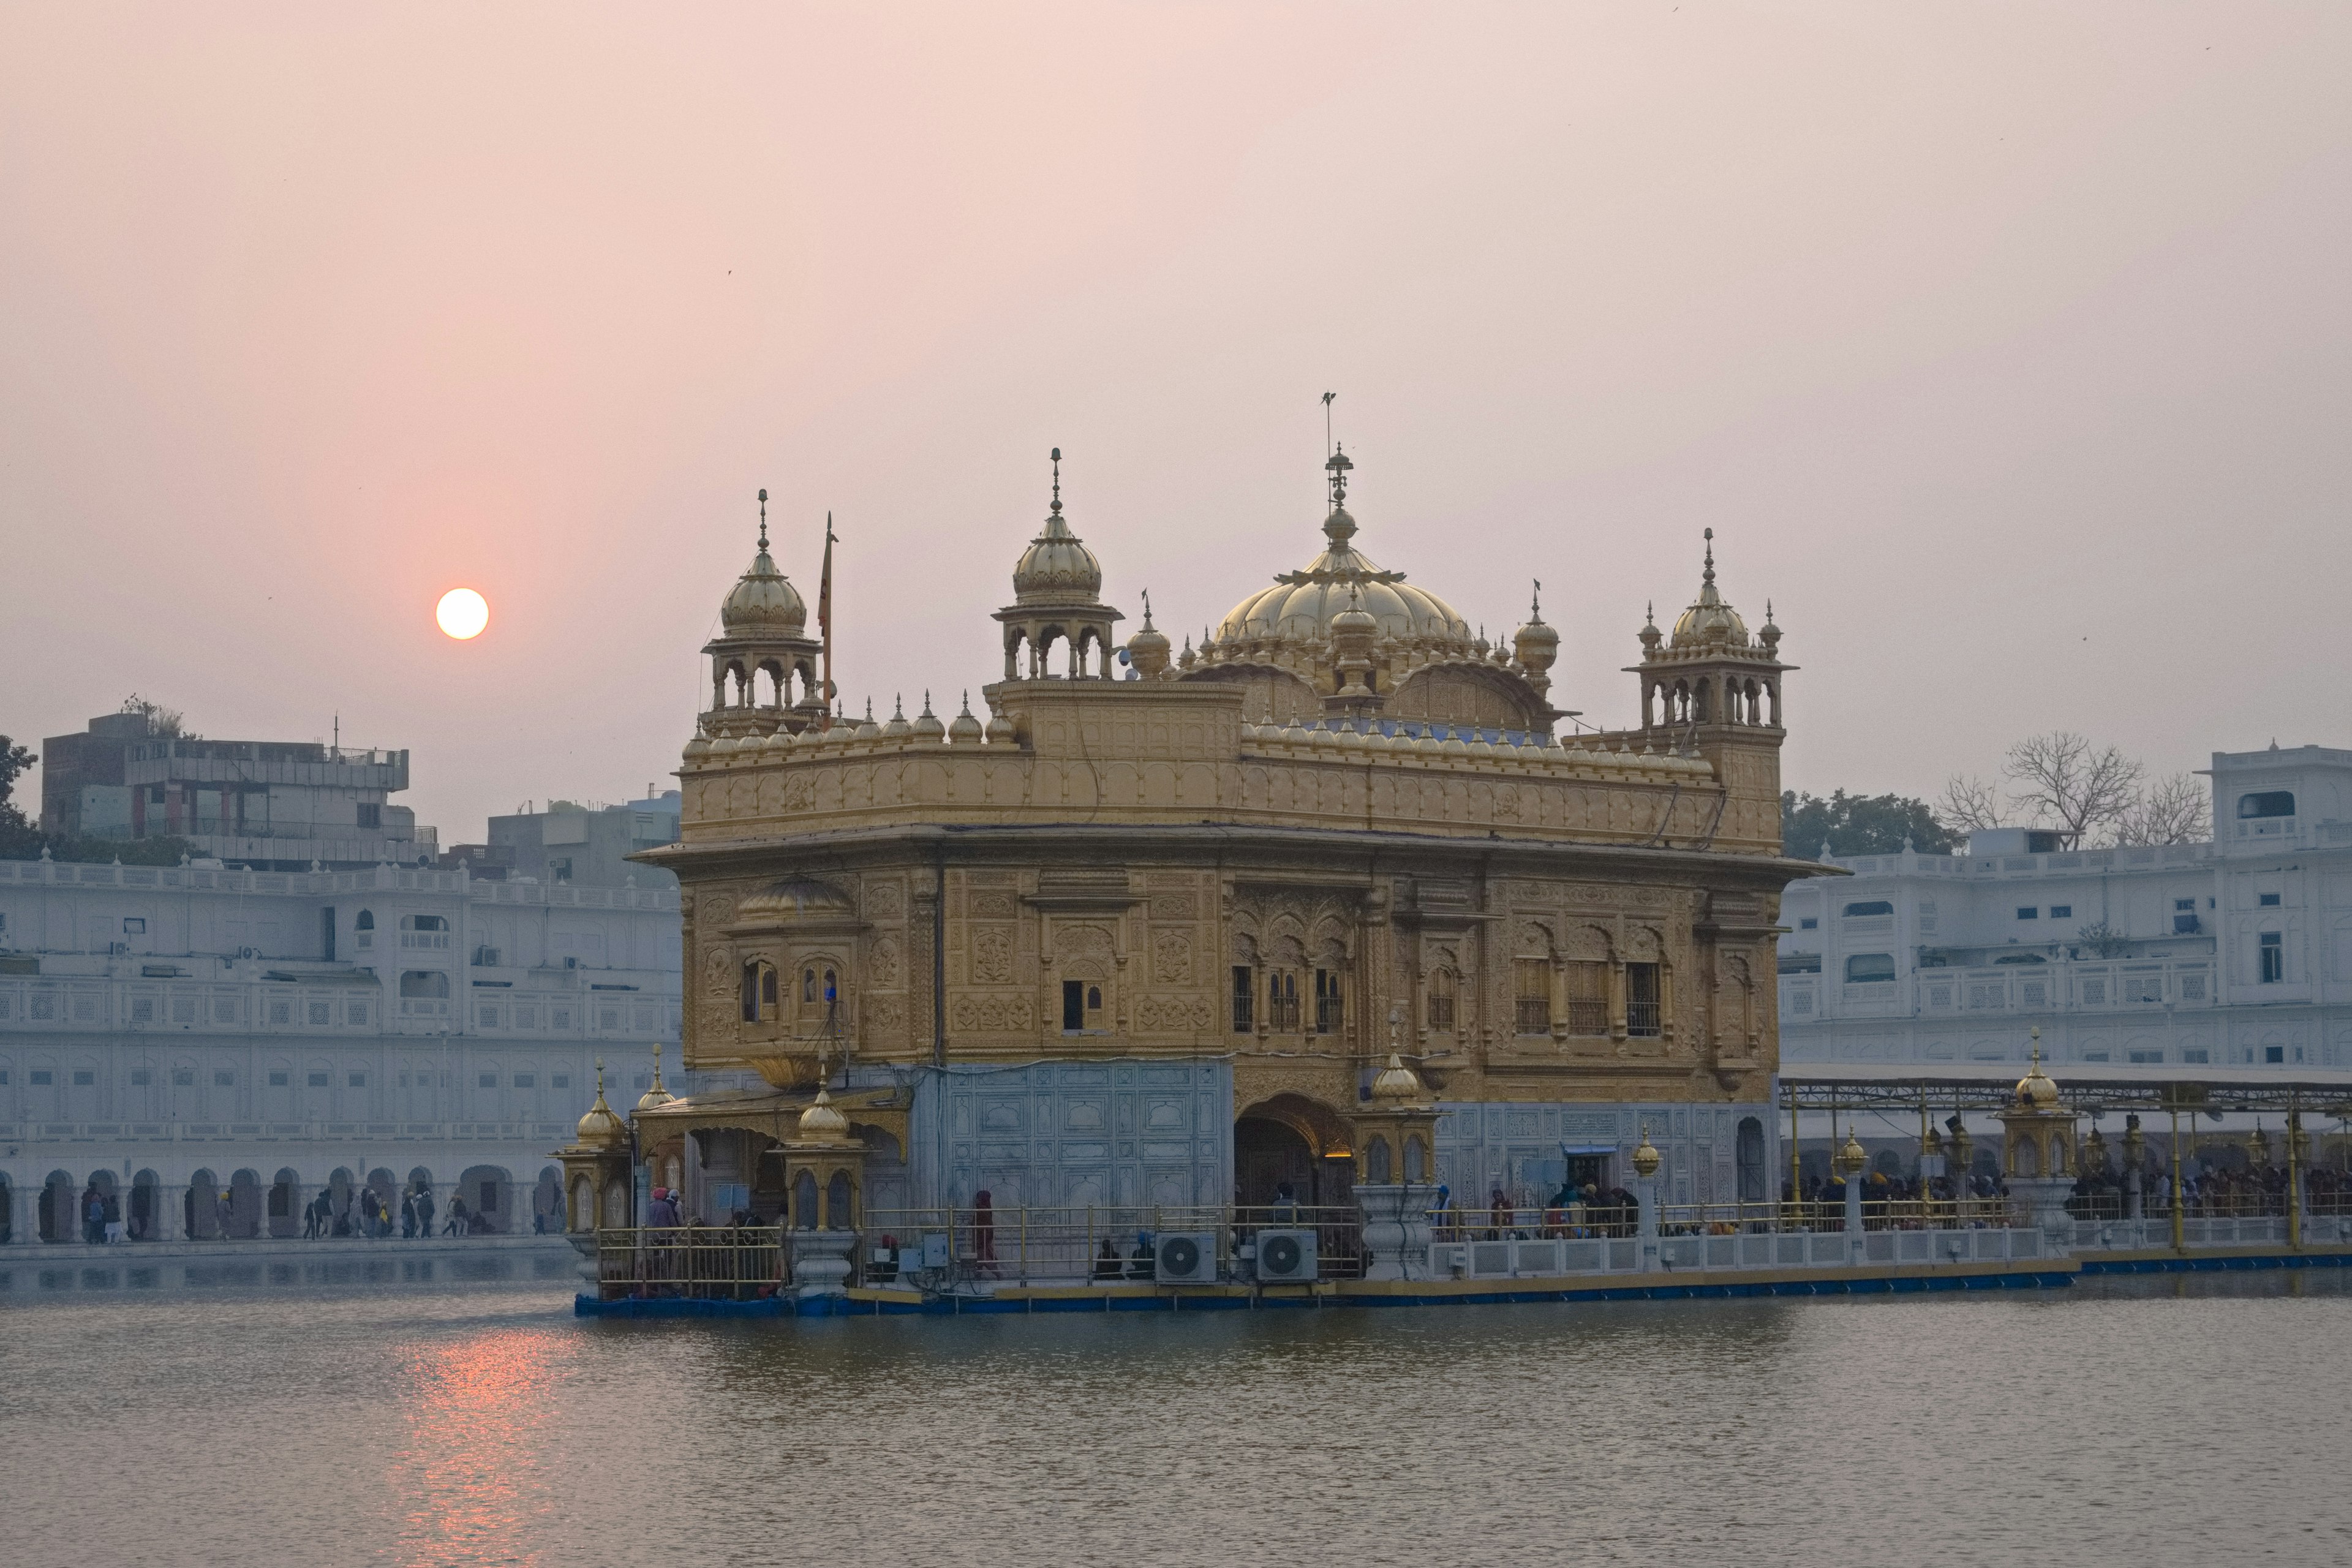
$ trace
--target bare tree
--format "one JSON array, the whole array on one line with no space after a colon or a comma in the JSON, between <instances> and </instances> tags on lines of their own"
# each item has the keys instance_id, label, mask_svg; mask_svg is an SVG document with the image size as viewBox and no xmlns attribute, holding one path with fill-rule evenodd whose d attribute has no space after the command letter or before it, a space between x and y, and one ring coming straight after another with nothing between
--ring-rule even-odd
<instances>
[{"instance_id":1,"label":"bare tree","mask_svg":"<svg viewBox=\"0 0 2352 1568\"><path fill-rule=\"evenodd\" d=\"M1997 788L1990 782L1972 775L1953 774L1948 780L1943 795L1937 807L1938 820L1954 834L2008 826L2007 805Z\"/></svg>"},{"instance_id":2,"label":"bare tree","mask_svg":"<svg viewBox=\"0 0 2352 1568\"><path fill-rule=\"evenodd\" d=\"M2205 842L2212 837L2209 789L2192 775L2179 773L2158 780L2138 794L2116 824L2116 841L2120 846L2159 846Z\"/></svg>"},{"instance_id":3,"label":"bare tree","mask_svg":"<svg viewBox=\"0 0 2352 1568\"><path fill-rule=\"evenodd\" d=\"M2003 763L2003 774L2018 787L2011 802L2035 820L2054 826L2065 848L2080 848L2087 836L2118 825L2137 800L2143 767L2113 746L2095 747L2087 738L2074 731L2055 731L2025 739L2011 747Z\"/></svg>"}]
</instances>

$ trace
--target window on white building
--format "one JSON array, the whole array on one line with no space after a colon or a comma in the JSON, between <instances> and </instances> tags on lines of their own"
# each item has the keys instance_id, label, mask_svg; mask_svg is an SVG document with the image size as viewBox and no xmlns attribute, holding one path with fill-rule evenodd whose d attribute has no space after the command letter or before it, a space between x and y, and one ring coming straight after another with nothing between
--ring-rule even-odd
<instances>
[{"instance_id":1,"label":"window on white building","mask_svg":"<svg viewBox=\"0 0 2352 1568\"><path fill-rule=\"evenodd\" d=\"M2264 984L2283 982L2284 973L2283 934L2275 932L2261 933L2258 949L2259 982Z\"/></svg>"},{"instance_id":2,"label":"window on white building","mask_svg":"<svg viewBox=\"0 0 2352 1568\"><path fill-rule=\"evenodd\" d=\"M2039 916L2039 907L2019 907L2016 910L2016 918L2021 921L2036 920Z\"/></svg>"},{"instance_id":3,"label":"window on white building","mask_svg":"<svg viewBox=\"0 0 2352 1568\"><path fill-rule=\"evenodd\" d=\"M1817 917L1801 917L1799 922L1800 929L1806 930L1813 930L1818 928L1819 921Z\"/></svg>"},{"instance_id":4,"label":"window on white building","mask_svg":"<svg viewBox=\"0 0 2352 1568\"><path fill-rule=\"evenodd\" d=\"M2054 920L2072 919L2072 906L2054 904L2049 908L2049 917Z\"/></svg>"},{"instance_id":5,"label":"window on white building","mask_svg":"<svg viewBox=\"0 0 2352 1568\"><path fill-rule=\"evenodd\" d=\"M1846 960L1845 977L1848 984L1864 984L1892 982L1895 977L1895 959L1890 953L1853 955Z\"/></svg>"},{"instance_id":6,"label":"window on white building","mask_svg":"<svg viewBox=\"0 0 2352 1568\"><path fill-rule=\"evenodd\" d=\"M2282 902L2282 895L2277 892L2264 892L2258 895L2258 907L2279 907Z\"/></svg>"}]
</instances>

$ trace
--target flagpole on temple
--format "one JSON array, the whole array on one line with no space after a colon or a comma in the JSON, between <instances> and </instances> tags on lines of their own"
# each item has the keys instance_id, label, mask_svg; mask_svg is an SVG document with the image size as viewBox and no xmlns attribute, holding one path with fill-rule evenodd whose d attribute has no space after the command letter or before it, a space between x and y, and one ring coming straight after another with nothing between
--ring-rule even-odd
<instances>
[{"instance_id":1,"label":"flagpole on temple","mask_svg":"<svg viewBox=\"0 0 2352 1568\"><path fill-rule=\"evenodd\" d=\"M823 700L824 717L819 727L821 732L829 731L832 725L835 689L833 678L832 588L833 577L833 547L835 541L831 514L828 510L820 587L818 615L823 647Z\"/></svg>"}]
</instances>

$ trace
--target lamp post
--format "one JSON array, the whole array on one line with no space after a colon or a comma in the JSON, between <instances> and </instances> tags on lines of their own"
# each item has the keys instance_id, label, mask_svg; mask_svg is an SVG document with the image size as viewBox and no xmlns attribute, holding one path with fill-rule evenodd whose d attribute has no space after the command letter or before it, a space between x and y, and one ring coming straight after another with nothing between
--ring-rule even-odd
<instances>
[{"instance_id":1,"label":"lamp post","mask_svg":"<svg viewBox=\"0 0 2352 1568\"><path fill-rule=\"evenodd\" d=\"M1844 1195L1844 1227L1848 1239L1847 1248L1849 1263L1859 1266L1863 1260L1863 1214L1861 1173L1866 1163L1866 1153L1850 1126L1847 1140L1832 1155L1832 1169L1842 1177Z\"/></svg>"},{"instance_id":2,"label":"lamp post","mask_svg":"<svg viewBox=\"0 0 2352 1568\"><path fill-rule=\"evenodd\" d=\"M1659 1224L1656 1178L1663 1157L1651 1142L1646 1123L1642 1126L1641 1142L1630 1158L1636 1176L1635 1188L1638 1210L1639 1267L1644 1272L1657 1268L1659 1254Z\"/></svg>"}]
</instances>

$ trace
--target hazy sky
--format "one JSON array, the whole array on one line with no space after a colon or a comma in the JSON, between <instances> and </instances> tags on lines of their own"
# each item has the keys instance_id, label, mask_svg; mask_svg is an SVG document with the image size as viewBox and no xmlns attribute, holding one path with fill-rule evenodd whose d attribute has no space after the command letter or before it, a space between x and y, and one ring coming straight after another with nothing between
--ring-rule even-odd
<instances>
[{"instance_id":1,"label":"hazy sky","mask_svg":"<svg viewBox=\"0 0 2352 1568\"><path fill-rule=\"evenodd\" d=\"M1191 633L1319 546L1324 391L1334 389L1364 550L1507 636L1538 576L1564 641L1555 700L1622 724L1644 600L1667 616L1696 591L1701 528L1715 527L1723 587L1755 624L1769 595L1787 633L1790 784L1930 794L2032 730L2079 727L2171 770L2263 742L2350 744L2347 407L2352 371L2352 6L2315 5L1107 5L7 7L0 26L0 731L39 738L144 692L221 738L325 738L411 749L418 813L457 842L528 797L625 798L670 771L708 689L698 650L752 546L755 489L767 486L783 566L813 601L823 511L838 519L839 682L849 698L956 700L1002 668L993 609L1045 503L1047 448L1061 446L1069 514L1105 563L1108 602ZM488 596L491 628L470 645L437 634L434 601L461 583Z\"/></svg>"}]
</instances>

